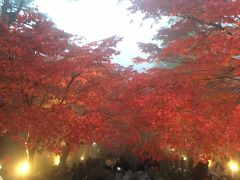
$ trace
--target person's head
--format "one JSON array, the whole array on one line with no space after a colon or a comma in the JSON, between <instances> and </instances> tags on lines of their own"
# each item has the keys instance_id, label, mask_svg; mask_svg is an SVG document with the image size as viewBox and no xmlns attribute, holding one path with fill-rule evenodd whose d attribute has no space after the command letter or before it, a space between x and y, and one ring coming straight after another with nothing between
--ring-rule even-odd
<instances>
[{"instance_id":1,"label":"person's head","mask_svg":"<svg viewBox=\"0 0 240 180\"><path fill-rule=\"evenodd\" d=\"M135 170L140 171L145 171L145 167L143 163L140 163L137 165L137 169Z\"/></svg>"}]
</instances>

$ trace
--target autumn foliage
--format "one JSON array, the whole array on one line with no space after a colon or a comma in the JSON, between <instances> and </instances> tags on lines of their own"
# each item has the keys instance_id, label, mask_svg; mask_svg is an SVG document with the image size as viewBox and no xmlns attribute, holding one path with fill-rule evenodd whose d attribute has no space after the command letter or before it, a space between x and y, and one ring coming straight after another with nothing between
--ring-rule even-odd
<instances>
[{"instance_id":1,"label":"autumn foliage","mask_svg":"<svg viewBox=\"0 0 240 180\"><path fill-rule=\"evenodd\" d=\"M120 39L115 37L87 44L82 44L80 39L58 29L43 16L35 12L25 12L10 27L3 23L0 24L0 123L0 134L10 136L27 144L28 148L46 149L60 153L65 145L71 150L83 143L91 143L95 141L114 150L120 151L127 148L141 157L159 159L165 156L176 156L183 153L200 158L206 158L227 155L235 153L240 150L240 132L238 128L240 121L240 99L239 95L240 83L240 19L240 1L200 0L133 0L132 12L140 10L145 13L147 17L159 18L163 16L171 17L170 26L160 29L154 38L162 42L161 46L150 44L143 50L151 54L148 60L171 64L171 68L155 68L142 73L110 63L112 56L118 53L114 48Z\"/></svg>"},{"instance_id":2,"label":"autumn foliage","mask_svg":"<svg viewBox=\"0 0 240 180\"><path fill-rule=\"evenodd\" d=\"M115 65L110 63L111 56L118 52L113 49L119 39L115 37L92 43L79 46L74 43L81 41L75 37L55 28L53 24L44 17L34 12L27 12L18 18L16 22L9 27L2 22L0 28L1 33L0 62L1 69L0 76L1 80L0 89L0 96L1 106L0 113L1 119L0 123L2 135L7 135L15 138L27 144L28 148L33 148L38 150L47 149L57 152L61 150L62 146L65 142L70 149L81 143L91 143L94 141L100 141L105 131L104 119L102 113L97 110L101 105L101 101L102 93L98 89L105 76L115 70Z\"/></svg>"},{"instance_id":3,"label":"autumn foliage","mask_svg":"<svg viewBox=\"0 0 240 180\"><path fill-rule=\"evenodd\" d=\"M198 157L224 155L238 151L240 144L236 142L240 135L236 125L239 121L239 117L236 113L239 107L240 71L240 40L239 27L240 1L198 0L200 1L184 0L175 0L171 1L163 0L153 0L149 1L141 0L133 1L132 11L141 11L146 13L146 17L152 17L158 19L162 16L166 16L170 18L170 25L159 30L154 38L162 43L161 47L148 50L151 55L148 59L152 59L170 64L172 68L168 70L161 69L151 70L145 75L141 75L142 85L148 91L139 96L135 99L147 114L148 120L151 124L154 134L155 141L149 143L148 150L156 149L152 153L156 158L157 149L167 145L172 148Z\"/></svg>"}]
</instances>

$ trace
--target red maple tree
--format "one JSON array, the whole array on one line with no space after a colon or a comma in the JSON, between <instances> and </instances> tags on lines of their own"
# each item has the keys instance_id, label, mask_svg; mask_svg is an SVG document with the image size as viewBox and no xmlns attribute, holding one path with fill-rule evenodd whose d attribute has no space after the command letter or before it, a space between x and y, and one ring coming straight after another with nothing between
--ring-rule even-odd
<instances>
[{"instance_id":1,"label":"red maple tree","mask_svg":"<svg viewBox=\"0 0 240 180\"><path fill-rule=\"evenodd\" d=\"M236 114L236 110L239 106L240 68L240 61L239 57L240 41L239 27L240 0L231 1L207 0L194 1L190 0L175 0L171 1L167 0L135 0L131 9L134 12L140 10L146 14L146 17L152 17L159 20L163 16L167 16L172 21L168 27L161 28L155 36L155 40L161 40L161 46L149 44L145 46L140 44L144 51L151 54L150 59L164 62L174 64L174 67L167 69L159 69L151 70L140 78L138 85L141 81L142 87L148 92L136 97L136 101L143 109L150 124L149 131L153 136L154 141L149 141L149 146L143 145L143 149L150 151L152 156L157 157L158 150L164 146L168 146L190 154L196 157L223 155L235 152L239 149L239 144L236 140L240 134L235 130L234 125L240 121ZM135 88L135 92L141 87Z\"/></svg>"},{"instance_id":2,"label":"red maple tree","mask_svg":"<svg viewBox=\"0 0 240 180\"><path fill-rule=\"evenodd\" d=\"M12 136L25 143L31 151L46 149L63 154L63 162L68 153L81 143L92 143L94 140L115 150L130 148L135 154L160 159L164 154L164 148L175 149L169 153L175 155L185 153L197 157L212 157L236 152L240 146L238 141L240 134L237 128L239 121L239 68L240 64L239 57L240 41L239 26L240 0L231 1L203 0L198 1L186 0L135 0L132 9L144 11L148 17L158 18L162 16L172 17L171 27L160 29L155 38L162 41L162 47L151 44L147 46L141 45L145 52L151 53L150 60L154 59L175 64L171 69L155 68L143 73L138 73L129 68L124 68L111 63L111 57L118 53L115 49L116 43L121 39L114 37L87 44L80 44L81 40L54 27L53 23L37 13L33 12L26 12L10 25L0 22L0 83L0 119L1 135Z\"/></svg>"},{"instance_id":3,"label":"red maple tree","mask_svg":"<svg viewBox=\"0 0 240 180\"><path fill-rule=\"evenodd\" d=\"M107 85L109 83L103 79L111 72L117 74L117 67L110 62L113 55L118 53L114 48L120 39L116 37L113 37L99 41L83 45L78 45L81 40L54 27L54 24L48 20L43 16L36 12L25 12L10 26L1 21L0 28L1 35L0 40L0 69L1 67L0 77L1 81L0 86L0 117L1 135L10 136L26 144L27 148L33 153L37 150L47 149L56 152L61 153L66 152L66 154L81 143L90 143L101 140L106 129L103 116L100 111L101 101L104 92L100 92L103 84Z\"/></svg>"}]
</instances>

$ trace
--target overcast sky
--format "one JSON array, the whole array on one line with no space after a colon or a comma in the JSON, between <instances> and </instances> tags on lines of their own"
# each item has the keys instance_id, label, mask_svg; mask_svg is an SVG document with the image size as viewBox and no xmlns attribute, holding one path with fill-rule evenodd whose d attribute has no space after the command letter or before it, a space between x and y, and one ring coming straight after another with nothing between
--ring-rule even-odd
<instances>
[{"instance_id":1,"label":"overcast sky","mask_svg":"<svg viewBox=\"0 0 240 180\"><path fill-rule=\"evenodd\" d=\"M164 24L164 23L156 25L150 28L154 21L152 20L148 20L142 21L143 15L140 13L134 14L130 14L126 9L130 4L126 1L122 3L118 4L116 0L80 0L76 1L72 0L36 0L36 5L38 5L40 11L47 14L56 23L57 27L66 31L70 33L85 37L89 41L99 40L105 38L115 35L117 35L124 38L122 42L118 44L118 48L121 52L120 55L114 58L114 62L118 63L125 66L132 64L131 59L134 57L141 55L136 43L139 42L150 42L154 34L159 26Z\"/></svg>"}]
</instances>

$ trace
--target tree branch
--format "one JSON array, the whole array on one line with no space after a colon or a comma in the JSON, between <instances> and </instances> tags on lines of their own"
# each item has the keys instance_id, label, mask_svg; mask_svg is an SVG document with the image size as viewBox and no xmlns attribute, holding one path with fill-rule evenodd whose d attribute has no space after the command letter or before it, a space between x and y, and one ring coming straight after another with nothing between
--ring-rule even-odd
<instances>
[{"instance_id":1,"label":"tree branch","mask_svg":"<svg viewBox=\"0 0 240 180\"><path fill-rule=\"evenodd\" d=\"M240 77L240 75L235 75L237 76L222 76L210 78L200 79L201 80L215 80L226 79L230 79L240 81L240 79L237 78Z\"/></svg>"},{"instance_id":2,"label":"tree branch","mask_svg":"<svg viewBox=\"0 0 240 180\"><path fill-rule=\"evenodd\" d=\"M189 15L186 15L181 17L186 18L190 20L190 21L194 21L200 23L201 24L205 24L206 25L215 27L216 29L223 30L224 28L221 23L216 24L218 23L206 22L204 22L204 21L197 18L193 16Z\"/></svg>"},{"instance_id":3,"label":"tree branch","mask_svg":"<svg viewBox=\"0 0 240 180\"><path fill-rule=\"evenodd\" d=\"M22 9L24 4L25 0L21 0L21 1L16 11L15 13L14 11L14 16L10 18L8 18L9 20L8 19L9 23L8 21L9 25L13 22L16 21L17 17Z\"/></svg>"},{"instance_id":4,"label":"tree branch","mask_svg":"<svg viewBox=\"0 0 240 180\"><path fill-rule=\"evenodd\" d=\"M63 95L63 97L61 101L62 104L66 98L68 91L69 93L70 88L74 81L80 74L81 73L76 73L78 74L73 74L71 78L66 87L65 91Z\"/></svg>"},{"instance_id":5,"label":"tree branch","mask_svg":"<svg viewBox=\"0 0 240 180\"><path fill-rule=\"evenodd\" d=\"M11 9L11 5L9 0L4 0L2 7L2 12L1 16L3 20L4 23L9 26L12 22L16 21L16 19L22 9L25 2L25 0L21 0L19 6L18 6L16 11L14 12L10 11L12 12L8 12L8 9Z\"/></svg>"},{"instance_id":6,"label":"tree branch","mask_svg":"<svg viewBox=\"0 0 240 180\"><path fill-rule=\"evenodd\" d=\"M42 107L46 99L48 92L46 90L43 96L42 100L39 106Z\"/></svg>"}]
</instances>

